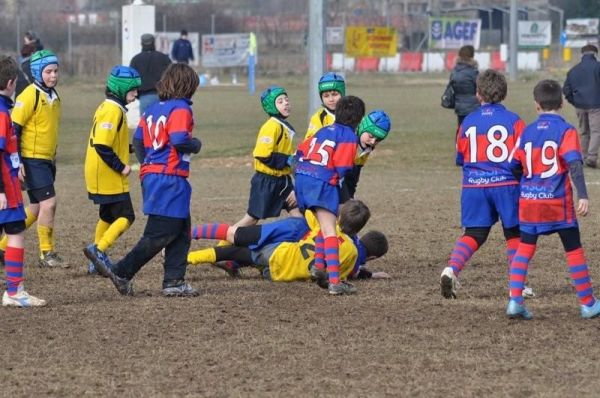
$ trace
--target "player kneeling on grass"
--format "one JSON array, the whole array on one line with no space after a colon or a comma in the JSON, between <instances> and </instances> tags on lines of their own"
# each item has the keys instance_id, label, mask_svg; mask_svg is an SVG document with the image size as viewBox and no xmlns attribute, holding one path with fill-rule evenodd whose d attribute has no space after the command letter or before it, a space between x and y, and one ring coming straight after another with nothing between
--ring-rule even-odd
<instances>
[{"instance_id":1,"label":"player kneeling on grass","mask_svg":"<svg viewBox=\"0 0 600 398\"><path fill-rule=\"evenodd\" d=\"M108 76L106 88L106 98L98 108L95 113L88 143L85 164L85 180L89 198L95 203L99 205L99 218L95 232L94 248L97 256L109 263L106 251L131 225L135 219L135 215L130 196L128 179L131 169L129 165L129 133L126 116L126 105L134 101L137 95L137 89L141 84L141 79L138 72L134 69L126 66L115 66ZM94 264L90 262L87 269L88 274L97 274Z\"/></svg>"},{"instance_id":2,"label":"player kneeling on grass","mask_svg":"<svg viewBox=\"0 0 600 398\"><path fill-rule=\"evenodd\" d=\"M252 264L261 270L264 278L273 281L287 282L312 279L310 269L315 259L315 238L319 232L318 222L311 210L306 210L305 218L293 217L257 226L245 227L228 226L224 224L207 224L196 227L194 232L201 231L201 236L213 236L213 238L226 238L234 245L230 246L221 246L190 252L187 259L190 264L211 263L230 260L242 264ZM388 278L387 273L373 273L364 268L366 261L380 257L388 251L388 243L384 234L377 231L370 231L360 238L343 233L340 226L337 230L337 238L339 242L340 279L344 281L350 277L365 278ZM355 219L347 219L344 228L352 230L360 229L365 222L364 211L350 201L343 209L355 209L354 214L360 216ZM355 293L356 289L345 281L348 290L342 293L330 289L329 293L333 295ZM318 280L320 287L328 288L327 280Z\"/></svg>"},{"instance_id":3,"label":"player kneeling on grass","mask_svg":"<svg viewBox=\"0 0 600 398\"><path fill-rule=\"evenodd\" d=\"M510 111L501 104L507 94L507 85L505 77L499 72L488 69L477 77L477 97L482 105L466 117L459 128L457 135L457 150L456 163L463 168L461 204L461 223L465 231L455 244L449 260L440 277L441 293L444 298L456 298L459 275L471 257L486 241L492 226L500 219L506 241L506 250L509 265L515 253L519 240L518 200L519 196L519 182L510 168L509 157L525 126L519 115Z\"/></svg>"},{"instance_id":4,"label":"player kneeling on grass","mask_svg":"<svg viewBox=\"0 0 600 398\"><path fill-rule=\"evenodd\" d=\"M132 280L139 270L165 247L163 287L162 291L164 296L196 296L200 293L185 281L186 259L190 244L190 211L191 187L188 181L191 155L200 152L201 142L192 136L194 122L191 99L199 85L198 76L188 64L171 64L165 71L157 86L160 101L149 106L134 135L134 145L143 145L143 149L137 150L146 154L140 172L144 205L143 209L148 219L143 235L134 248L121 260L113 266L97 255L97 251L93 245L86 247L83 252L94 264L99 273L110 278L119 292L124 295L133 295Z\"/></svg>"},{"instance_id":5,"label":"player kneeling on grass","mask_svg":"<svg viewBox=\"0 0 600 398\"><path fill-rule=\"evenodd\" d=\"M563 103L561 85L555 80L542 80L534 87L534 98L539 116L537 120L527 126L520 139L511 162L512 167L523 172L520 188L519 217L521 235L519 245L510 266L510 298L506 311L508 317L527 320L532 319L532 315L524 304L522 293L528 270L528 266L535 253L537 240L540 235L558 233L566 253L567 263L580 306L580 315L586 319L594 318L600 316L600 301L594 297L589 271L580 239L580 233L576 215L585 216L588 211L588 199L583 170L583 161L579 139L576 129L565 121L558 113ZM579 199L575 210L574 200L571 183L575 186Z\"/></svg>"},{"instance_id":6,"label":"player kneeling on grass","mask_svg":"<svg viewBox=\"0 0 600 398\"><path fill-rule=\"evenodd\" d=\"M18 65L13 59L7 56L0 56L0 231L5 231L7 243L4 254L7 289L2 296L2 306L27 307L42 306L46 305L46 301L30 295L24 290L24 275L23 271L24 253L24 240L25 220L26 216L18 177L20 165L20 160L18 152L17 137L11 121L9 111L13 104L10 98L15 91L18 72Z\"/></svg>"}]
</instances>

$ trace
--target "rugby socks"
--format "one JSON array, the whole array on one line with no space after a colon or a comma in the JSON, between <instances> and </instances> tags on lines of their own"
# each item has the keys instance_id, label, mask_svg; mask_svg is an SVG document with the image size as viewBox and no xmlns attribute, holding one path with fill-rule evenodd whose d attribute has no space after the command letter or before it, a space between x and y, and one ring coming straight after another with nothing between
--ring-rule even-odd
<instances>
[{"instance_id":1,"label":"rugby socks","mask_svg":"<svg viewBox=\"0 0 600 398\"><path fill-rule=\"evenodd\" d=\"M199 239L209 239L226 240L227 236L227 232L229 228L229 224L215 223L196 225L192 227L192 239L196 240Z\"/></svg>"},{"instance_id":2,"label":"rugby socks","mask_svg":"<svg viewBox=\"0 0 600 398\"><path fill-rule=\"evenodd\" d=\"M30 208L26 208L25 211L26 215L25 224L26 229L30 227L37 219L37 217L28 209ZM0 250L5 251L7 248L8 243L8 239L7 235L4 235L0 241Z\"/></svg>"},{"instance_id":3,"label":"rugby socks","mask_svg":"<svg viewBox=\"0 0 600 398\"><path fill-rule=\"evenodd\" d=\"M23 271L24 249L8 246L5 251L5 267L7 286L7 292L9 296L15 295L18 291L19 286L23 283Z\"/></svg>"},{"instance_id":4,"label":"rugby socks","mask_svg":"<svg viewBox=\"0 0 600 398\"><path fill-rule=\"evenodd\" d=\"M104 221L100 219L99 219L96 226L94 242L97 246L106 231L110 227L110 223Z\"/></svg>"},{"instance_id":5,"label":"rugby socks","mask_svg":"<svg viewBox=\"0 0 600 398\"><path fill-rule=\"evenodd\" d=\"M509 269L517 250L520 240L520 238L517 237L506 240L506 252L508 260L508 263Z\"/></svg>"},{"instance_id":6,"label":"rugby socks","mask_svg":"<svg viewBox=\"0 0 600 398\"><path fill-rule=\"evenodd\" d=\"M53 251L54 247L53 236L53 228L48 226L38 224L37 229L38 236L40 252L43 253L50 251Z\"/></svg>"},{"instance_id":7,"label":"rugby socks","mask_svg":"<svg viewBox=\"0 0 600 398\"><path fill-rule=\"evenodd\" d=\"M472 237L467 235L463 235L457 241L448 261L448 266L452 268L455 275L458 276L474 253L478 250L479 246L476 240Z\"/></svg>"},{"instance_id":8,"label":"rugby socks","mask_svg":"<svg viewBox=\"0 0 600 398\"><path fill-rule=\"evenodd\" d=\"M189 252L187 258L187 262L192 265L197 265L203 263L216 263L216 252L214 248L203 249Z\"/></svg>"},{"instance_id":9,"label":"rugby socks","mask_svg":"<svg viewBox=\"0 0 600 398\"><path fill-rule=\"evenodd\" d=\"M509 283L510 299L515 301L520 304L523 304L524 300L522 296L522 292L527 278L528 266L531 259L534 256L536 248L536 244L529 244L521 242L518 247L510 266L509 277Z\"/></svg>"},{"instance_id":10,"label":"rugby socks","mask_svg":"<svg viewBox=\"0 0 600 398\"><path fill-rule=\"evenodd\" d=\"M321 230L315 237L315 247L314 258L315 256L314 267L320 270L325 270L326 266L325 265L325 252L324 241Z\"/></svg>"},{"instance_id":11,"label":"rugby socks","mask_svg":"<svg viewBox=\"0 0 600 398\"><path fill-rule=\"evenodd\" d=\"M325 261L327 265L327 271L329 283L334 284L340 284L340 276L339 253L339 242L337 236L331 236L324 239L324 243Z\"/></svg>"},{"instance_id":12,"label":"rugby socks","mask_svg":"<svg viewBox=\"0 0 600 398\"><path fill-rule=\"evenodd\" d=\"M583 248L581 247L571 251L566 252L566 256L570 274L577 294L577 297L581 305L591 306L595 304L589 271L585 258Z\"/></svg>"},{"instance_id":13,"label":"rugby socks","mask_svg":"<svg viewBox=\"0 0 600 398\"><path fill-rule=\"evenodd\" d=\"M124 217L120 217L112 223L102 236L101 240L96 244L99 251L105 252L129 227L131 225L128 219Z\"/></svg>"}]
</instances>

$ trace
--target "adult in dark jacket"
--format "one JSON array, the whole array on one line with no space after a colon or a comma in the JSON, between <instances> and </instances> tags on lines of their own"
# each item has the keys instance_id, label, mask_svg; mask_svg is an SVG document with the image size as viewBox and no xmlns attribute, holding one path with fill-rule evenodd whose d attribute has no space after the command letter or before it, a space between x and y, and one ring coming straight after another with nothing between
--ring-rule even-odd
<instances>
[{"instance_id":1,"label":"adult in dark jacket","mask_svg":"<svg viewBox=\"0 0 600 398\"><path fill-rule=\"evenodd\" d=\"M171 53L171 56L175 62L189 64L190 60L194 60L194 57L191 42L187 38L187 34L188 34L186 30L182 30L180 34L180 38L174 42Z\"/></svg>"},{"instance_id":2,"label":"adult in dark jacket","mask_svg":"<svg viewBox=\"0 0 600 398\"><path fill-rule=\"evenodd\" d=\"M171 61L167 54L155 50L155 37L151 34L142 34L141 41L142 51L133 57L130 63L130 67L136 69L140 75L142 83L138 90L138 99L140 103L140 116L146 110L148 106L157 101L158 97L156 85L160 79L163 73L171 63Z\"/></svg>"},{"instance_id":3,"label":"adult in dark jacket","mask_svg":"<svg viewBox=\"0 0 600 398\"><path fill-rule=\"evenodd\" d=\"M450 75L450 83L454 89L455 97L455 106L454 111L457 116L458 126L460 126L464 118L475 109L479 107L480 104L476 96L476 81L478 74L477 63L474 58L474 47L470 45L466 45L459 49L457 61L455 66Z\"/></svg>"},{"instance_id":4,"label":"adult in dark jacket","mask_svg":"<svg viewBox=\"0 0 600 398\"><path fill-rule=\"evenodd\" d=\"M31 71L30 64L30 58L32 54L36 51L35 43L29 43L23 45L20 51L21 55L20 60L20 68L18 73L18 77L17 84L15 92L15 98L31 83L34 81Z\"/></svg>"},{"instance_id":5,"label":"adult in dark jacket","mask_svg":"<svg viewBox=\"0 0 600 398\"><path fill-rule=\"evenodd\" d=\"M596 58L599 49L593 45L589 44L582 47L582 58L579 64L570 69L563 87L563 92L567 101L575 107L579 122L579 130L581 138L581 147L585 165L590 167L597 168L598 154L600 146L600 64Z\"/></svg>"}]
</instances>

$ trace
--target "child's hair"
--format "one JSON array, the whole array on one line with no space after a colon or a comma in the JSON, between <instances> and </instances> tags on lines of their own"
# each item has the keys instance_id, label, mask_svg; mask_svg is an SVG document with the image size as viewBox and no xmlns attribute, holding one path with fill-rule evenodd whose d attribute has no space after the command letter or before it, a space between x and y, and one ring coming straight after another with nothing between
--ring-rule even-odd
<instances>
[{"instance_id":1,"label":"child's hair","mask_svg":"<svg viewBox=\"0 0 600 398\"><path fill-rule=\"evenodd\" d=\"M595 45L591 44L586 44L581 48L581 52L582 54L589 53L597 54L598 53L598 49Z\"/></svg>"},{"instance_id":2,"label":"child's hair","mask_svg":"<svg viewBox=\"0 0 600 398\"><path fill-rule=\"evenodd\" d=\"M477 91L484 102L493 104L502 102L506 98L507 92L507 84L506 79L503 74L492 69L488 69L479 74L476 81Z\"/></svg>"},{"instance_id":3,"label":"child's hair","mask_svg":"<svg viewBox=\"0 0 600 398\"><path fill-rule=\"evenodd\" d=\"M458 53L458 57L462 59L470 59L474 58L475 52L475 48L471 45L464 45L459 49Z\"/></svg>"},{"instance_id":4,"label":"child's hair","mask_svg":"<svg viewBox=\"0 0 600 398\"><path fill-rule=\"evenodd\" d=\"M350 199L340 207L339 222L340 229L346 234L352 236L358 233L364 226L370 218L370 210L364 202L354 199Z\"/></svg>"},{"instance_id":5,"label":"child's hair","mask_svg":"<svg viewBox=\"0 0 600 398\"><path fill-rule=\"evenodd\" d=\"M335 116L336 123L344 124L350 126L354 131L365 114L365 104L361 99L355 96L344 96L339 101L336 107Z\"/></svg>"},{"instance_id":6,"label":"child's hair","mask_svg":"<svg viewBox=\"0 0 600 398\"><path fill-rule=\"evenodd\" d=\"M562 96L562 89L560 84L555 80L545 79L538 82L533 91L535 102L539 104L540 108L545 111L551 111L560 109L563 103Z\"/></svg>"},{"instance_id":7,"label":"child's hair","mask_svg":"<svg viewBox=\"0 0 600 398\"><path fill-rule=\"evenodd\" d=\"M9 80L15 80L17 77L19 68L16 62L12 57L8 56L0 56L0 90L4 90L7 88Z\"/></svg>"},{"instance_id":8,"label":"child's hair","mask_svg":"<svg viewBox=\"0 0 600 398\"><path fill-rule=\"evenodd\" d=\"M367 257L374 257L378 258L386 254L388 250L388 241L386 235L379 231L374 230L368 232L361 237L360 241L366 250L367 254Z\"/></svg>"},{"instance_id":9,"label":"child's hair","mask_svg":"<svg viewBox=\"0 0 600 398\"><path fill-rule=\"evenodd\" d=\"M189 65L180 63L175 63L169 65L162 75L160 80L157 84L157 89L160 100L166 100L178 98L184 98L191 99L199 84L199 79L196 73Z\"/></svg>"}]
</instances>

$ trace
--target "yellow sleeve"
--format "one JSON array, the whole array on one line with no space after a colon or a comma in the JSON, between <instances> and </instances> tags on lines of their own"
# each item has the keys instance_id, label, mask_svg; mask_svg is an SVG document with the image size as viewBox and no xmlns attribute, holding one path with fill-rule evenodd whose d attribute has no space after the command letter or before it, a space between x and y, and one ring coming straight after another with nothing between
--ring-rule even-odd
<instances>
[{"instance_id":1,"label":"yellow sleeve","mask_svg":"<svg viewBox=\"0 0 600 398\"><path fill-rule=\"evenodd\" d=\"M16 99L11 115L13 122L18 124L21 126L25 126L34 114L34 109L36 94L36 89L33 85L29 85Z\"/></svg>"},{"instance_id":2,"label":"yellow sleeve","mask_svg":"<svg viewBox=\"0 0 600 398\"><path fill-rule=\"evenodd\" d=\"M323 110L322 108L319 108L312 116L310 119L308 128L305 136L305 140L313 136L317 131L323 127L323 125L321 121L320 115Z\"/></svg>"},{"instance_id":3,"label":"yellow sleeve","mask_svg":"<svg viewBox=\"0 0 600 398\"><path fill-rule=\"evenodd\" d=\"M349 236L338 231L339 245L340 276L342 280L346 280L349 276L353 270L356 263L358 259L358 250L352 240Z\"/></svg>"},{"instance_id":4,"label":"yellow sleeve","mask_svg":"<svg viewBox=\"0 0 600 398\"><path fill-rule=\"evenodd\" d=\"M276 145L277 139L281 133L282 127L276 122L270 119L264 123L259 131L253 153L253 158L266 158L271 156Z\"/></svg>"},{"instance_id":5,"label":"yellow sleeve","mask_svg":"<svg viewBox=\"0 0 600 398\"><path fill-rule=\"evenodd\" d=\"M112 148L113 144L118 132L119 123L124 115L122 115L122 111L118 106L105 103L103 103L97 111L94 120L94 125L91 139L94 144L104 145Z\"/></svg>"}]
</instances>

